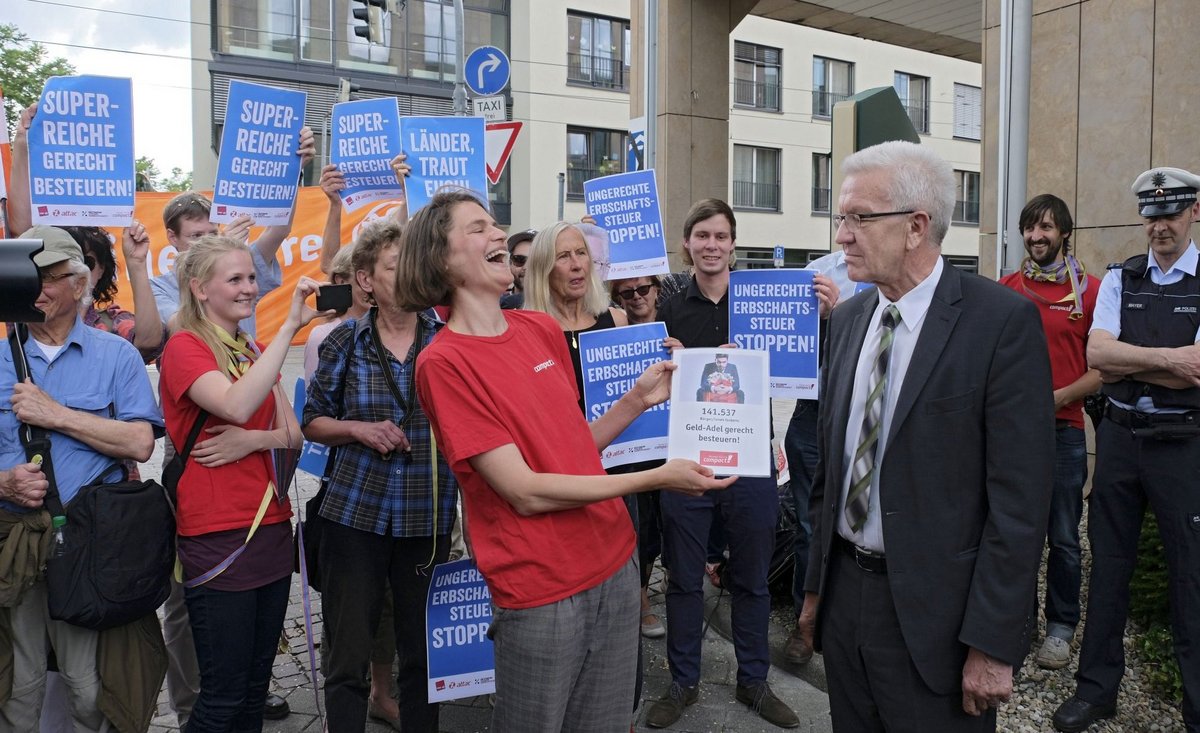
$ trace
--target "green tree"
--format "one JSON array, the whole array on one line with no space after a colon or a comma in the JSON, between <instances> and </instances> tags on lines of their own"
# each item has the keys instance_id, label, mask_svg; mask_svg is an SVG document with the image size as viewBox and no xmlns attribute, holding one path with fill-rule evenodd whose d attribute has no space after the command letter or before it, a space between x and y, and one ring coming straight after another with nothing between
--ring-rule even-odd
<instances>
[{"instance_id":1,"label":"green tree","mask_svg":"<svg viewBox=\"0 0 1200 733\"><path fill-rule=\"evenodd\" d=\"M5 121L11 135L18 119L20 110L37 101L47 78L52 76L73 75L76 69L65 59L60 57L51 58L43 45L33 41L16 26L11 24L0 24L0 86L3 90Z\"/></svg>"},{"instance_id":2,"label":"green tree","mask_svg":"<svg viewBox=\"0 0 1200 733\"><path fill-rule=\"evenodd\" d=\"M171 176L160 180L162 187L165 191L178 192L183 192L192 190L193 184L193 173L190 171L185 174L180 167L172 167Z\"/></svg>"},{"instance_id":3,"label":"green tree","mask_svg":"<svg viewBox=\"0 0 1200 733\"><path fill-rule=\"evenodd\" d=\"M140 156L135 162L135 171L137 182L137 191L158 191L181 192L191 190L192 184L192 172L184 173L182 169L178 167L172 168L170 175L166 176L162 174L153 158L146 156Z\"/></svg>"}]
</instances>

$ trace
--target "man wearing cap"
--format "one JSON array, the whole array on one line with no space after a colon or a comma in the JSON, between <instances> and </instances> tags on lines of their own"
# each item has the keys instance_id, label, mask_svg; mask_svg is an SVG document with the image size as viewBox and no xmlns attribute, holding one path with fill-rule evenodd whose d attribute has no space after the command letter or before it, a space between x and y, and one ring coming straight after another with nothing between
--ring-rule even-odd
<instances>
[{"instance_id":1,"label":"man wearing cap","mask_svg":"<svg viewBox=\"0 0 1200 733\"><path fill-rule=\"evenodd\" d=\"M1069 664L1075 629L1080 619L1081 562L1079 529L1083 505L1083 487L1088 473L1082 402L1084 397L1100 389L1100 374L1087 366L1086 350L1098 289L1098 279L1087 274L1084 265L1071 253L1070 238L1074 224L1067 203L1051 194L1040 194L1029 201L1020 214L1019 223L1027 255L1017 271L1000 279L1000 283L1025 296L1038 307L1050 357L1055 414L1055 451L1054 480L1048 531L1047 587L1044 608L1047 634L1034 660L1041 668L1059 669Z\"/></svg>"},{"instance_id":2,"label":"man wearing cap","mask_svg":"<svg viewBox=\"0 0 1200 733\"><path fill-rule=\"evenodd\" d=\"M63 504L69 504L81 487L98 480L119 481L121 460L148 461L163 424L139 351L119 336L86 326L80 314L90 298L89 272L78 244L62 229L39 226L22 237L43 240L45 249L34 257L43 288L34 305L45 314L45 322L28 324L29 335L23 344L32 380L17 384L12 352L6 347L0 356L0 502L0 522L6 542L49 532L49 520L41 509L49 486L40 464L27 462L18 434L19 423L48 431L57 490ZM0 584L18 596L5 598L6 614L0 618L0 637L12 640L1 651L11 653L11 660L0 659L0 667L12 670L11 693L0 707L0 730L37 731L47 674L47 642L54 652L61 678L68 688L75 730L97 731L111 727L96 705L101 689L97 666L97 632L48 619L46 586L41 576L50 542L34 540L25 546L31 553L24 564L14 561Z\"/></svg>"},{"instance_id":3,"label":"man wearing cap","mask_svg":"<svg viewBox=\"0 0 1200 733\"><path fill-rule=\"evenodd\" d=\"M531 243L537 232L533 229L528 229L512 235L507 239L507 246L509 254L509 264L513 279L512 291L501 297L501 309L519 309L523 307L523 284Z\"/></svg>"},{"instance_id":4,"label":"man wearing cap","mask_svg":"<svg viewBox=\"0 0 1200 733\"><path fill-rule=\"evenodd\" d=\"M1093 557L1085 627L1075 695L1056 710L1052 723L1059 732L1083 731L1095 721L1115 715L1117 693L1124 670L1123 634L1129 605L1129 588L1146 501L1155 512L1168 563L1173 637L1184 688L1183 715L1188 731L1200 732L1200 658L1192 649L1200 640L1200 501L1194 485L1200 473L1200 280L1197 276L1198 251L1190 236L1190 226L1200 214L1197 193L1200 177L1178 168L1155 168L1140 175L1133 184L1150 251L1110 267L1101 285L1087 350L1089 365L1099 371L1109 405L1097 433L1097 461L1089 512L1089 535Z\"/></svg>"}]
</instances>

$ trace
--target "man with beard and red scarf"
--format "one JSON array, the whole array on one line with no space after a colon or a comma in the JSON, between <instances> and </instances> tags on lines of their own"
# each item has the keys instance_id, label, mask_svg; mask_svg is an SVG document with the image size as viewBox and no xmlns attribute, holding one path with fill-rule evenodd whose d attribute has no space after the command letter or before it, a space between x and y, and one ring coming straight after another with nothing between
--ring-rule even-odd
<instances>
[{"instance_id":1,"label":"man with beard and red scarf","mask_svg":"<svg viewBox=\"0 0 1200 733\"><path fill-rule=\"evenodd\" d=\"M1019 222L1027 255L1017 271L1001 279L1001 283L1026 296L1038 306L1050 353L1056 428L1054 483L1048 529L1047 591L1043 608L1046 622L1046 637L1034 660L1044 669L1059 669L1070 663L1071 643L1080 617L1081 560L1079 527L1083 504L1083 487L1088 473L1082 406L1083 397L1100 390L1100 376L1096 370L1087 368L1086 349L1100 282L1087 274L1084 266L1071 253L1072 218L1065 201L1051 194L1042 194L1031 199L1021 212Z\"/></svg>"}]
</instances>

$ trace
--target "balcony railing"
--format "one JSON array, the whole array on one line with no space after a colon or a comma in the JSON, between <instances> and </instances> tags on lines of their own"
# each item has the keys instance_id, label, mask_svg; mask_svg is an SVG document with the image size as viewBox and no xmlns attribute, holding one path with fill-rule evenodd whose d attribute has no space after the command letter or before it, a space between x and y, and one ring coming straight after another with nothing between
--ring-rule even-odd
<instances>
[{"instance_id":1,"label":"balcony railing","mask_svg":"<svg viewBox=\"0 0 1200 733\"><path fill-rule=\"evenodd\" d=\"M830 118L832 113L832 108L836 103L849 98L851 94L845 93L822 91L813 91L813 97L812 116L817 117Z\"/></svg>"},{"instance_id":2,"label":"balcony railing","mask_svg":"<svg viewBox=\"0 0 1200 733\"><path fill-rule=\"evenodd\" d=\"M831 199L831 189L814 187L812 190L812 211L816 213L827 213L830 211Z\"/></svg>"},{"instance_id":3,"label":"balcony railing","mask_svg":"<svg viewBox=\"0 0 1200 733\"><path fill-rule=\"evenodd\" d=\"M735 207L778 211L780 199L780 185L775 183L759 183L751 181L735 181L733 183L733 202Z\"/></svg>"},{"instance_id":4,"label":"balcony railing","mask_svg":"<svg viewBox=\"0 0 1200 733\"><path fill-rule=\"evenodd\" d=\"M780 98L781 86L778 82L770 83L739 79L735 81L735 104L760 109L775 111L780 111Z\"/></svg>"},{"instance_id":5,"label":"balcony railing","mask_svg":"<svg viewBox=\"0 0 1200 733\"><path fill-rule=\"evenodd\" d=\"M572 83L587 84L595 87L622 90L627 89L627 81L626 71L623 60L619 58L568 53L568 81Z\"/></svg>"},{"instance_id":6,"label":"balcony railing","mask_svg":"<svg viewBox=\"0 0 1200 733\"><path fill-rule=\"evenodd\" d=\"M962 201L960 200L955 202L955 206L952 215L952 220L954 223L979 224L979 201Z\"/></svg>"},{"instance_id":7,"label":"balcony railing","mask_svg":"<svg viewBox=\"0 0 1200 733\"><path fill-rule=\"evenodd\" d=\"M927 107L923 105L903 104L916 131L920 133L928 134L929 130L929 111Z\"/></svg>"}]
</instances>

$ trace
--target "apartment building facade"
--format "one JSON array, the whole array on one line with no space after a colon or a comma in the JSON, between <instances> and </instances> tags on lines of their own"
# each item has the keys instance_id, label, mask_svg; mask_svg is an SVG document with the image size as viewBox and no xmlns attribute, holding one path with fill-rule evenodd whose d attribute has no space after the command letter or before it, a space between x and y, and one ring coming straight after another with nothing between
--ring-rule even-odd
<instances>
[{"instance_id":1,"label":"apartment building facade","mask_svg":"<svg viewBox=\"0 0 1200 733\"><path fill-rule=\"evenodd\" d=\"M774 247L785 246L787 265L801 265L831 249L830 213L837 208L831 188L831 111L837 101L873 87L894 86L924 144L933 146L955 168L958 201L944 251L959 267L977 268L980 181L981 71L977 64L749 15L730 35L728 197L738 216L738 249L742 266L771 266ZM598 0L464 0L466 51L487 44L506 50L513 64L508 92L509 118L525 123L504 176L489 193L498 221L515 229L545 226L562 216L575 221L584 215L583 181L626 169L629 154L631 45L629 3ZM407 0L401 12L385 19L386 44L370 44L354 35L350 0L193 0L194 89L195 166L198 185L211 181L229 79L240 79L303 89L309 93L307 116L322 150L325 125L342 79L354 85L353 98L395 96L403 114L451 114L456 52L453 5L437 0ZM678 231L682 222L666 222L668 232Z\"/></svg>"}]
</instances>

